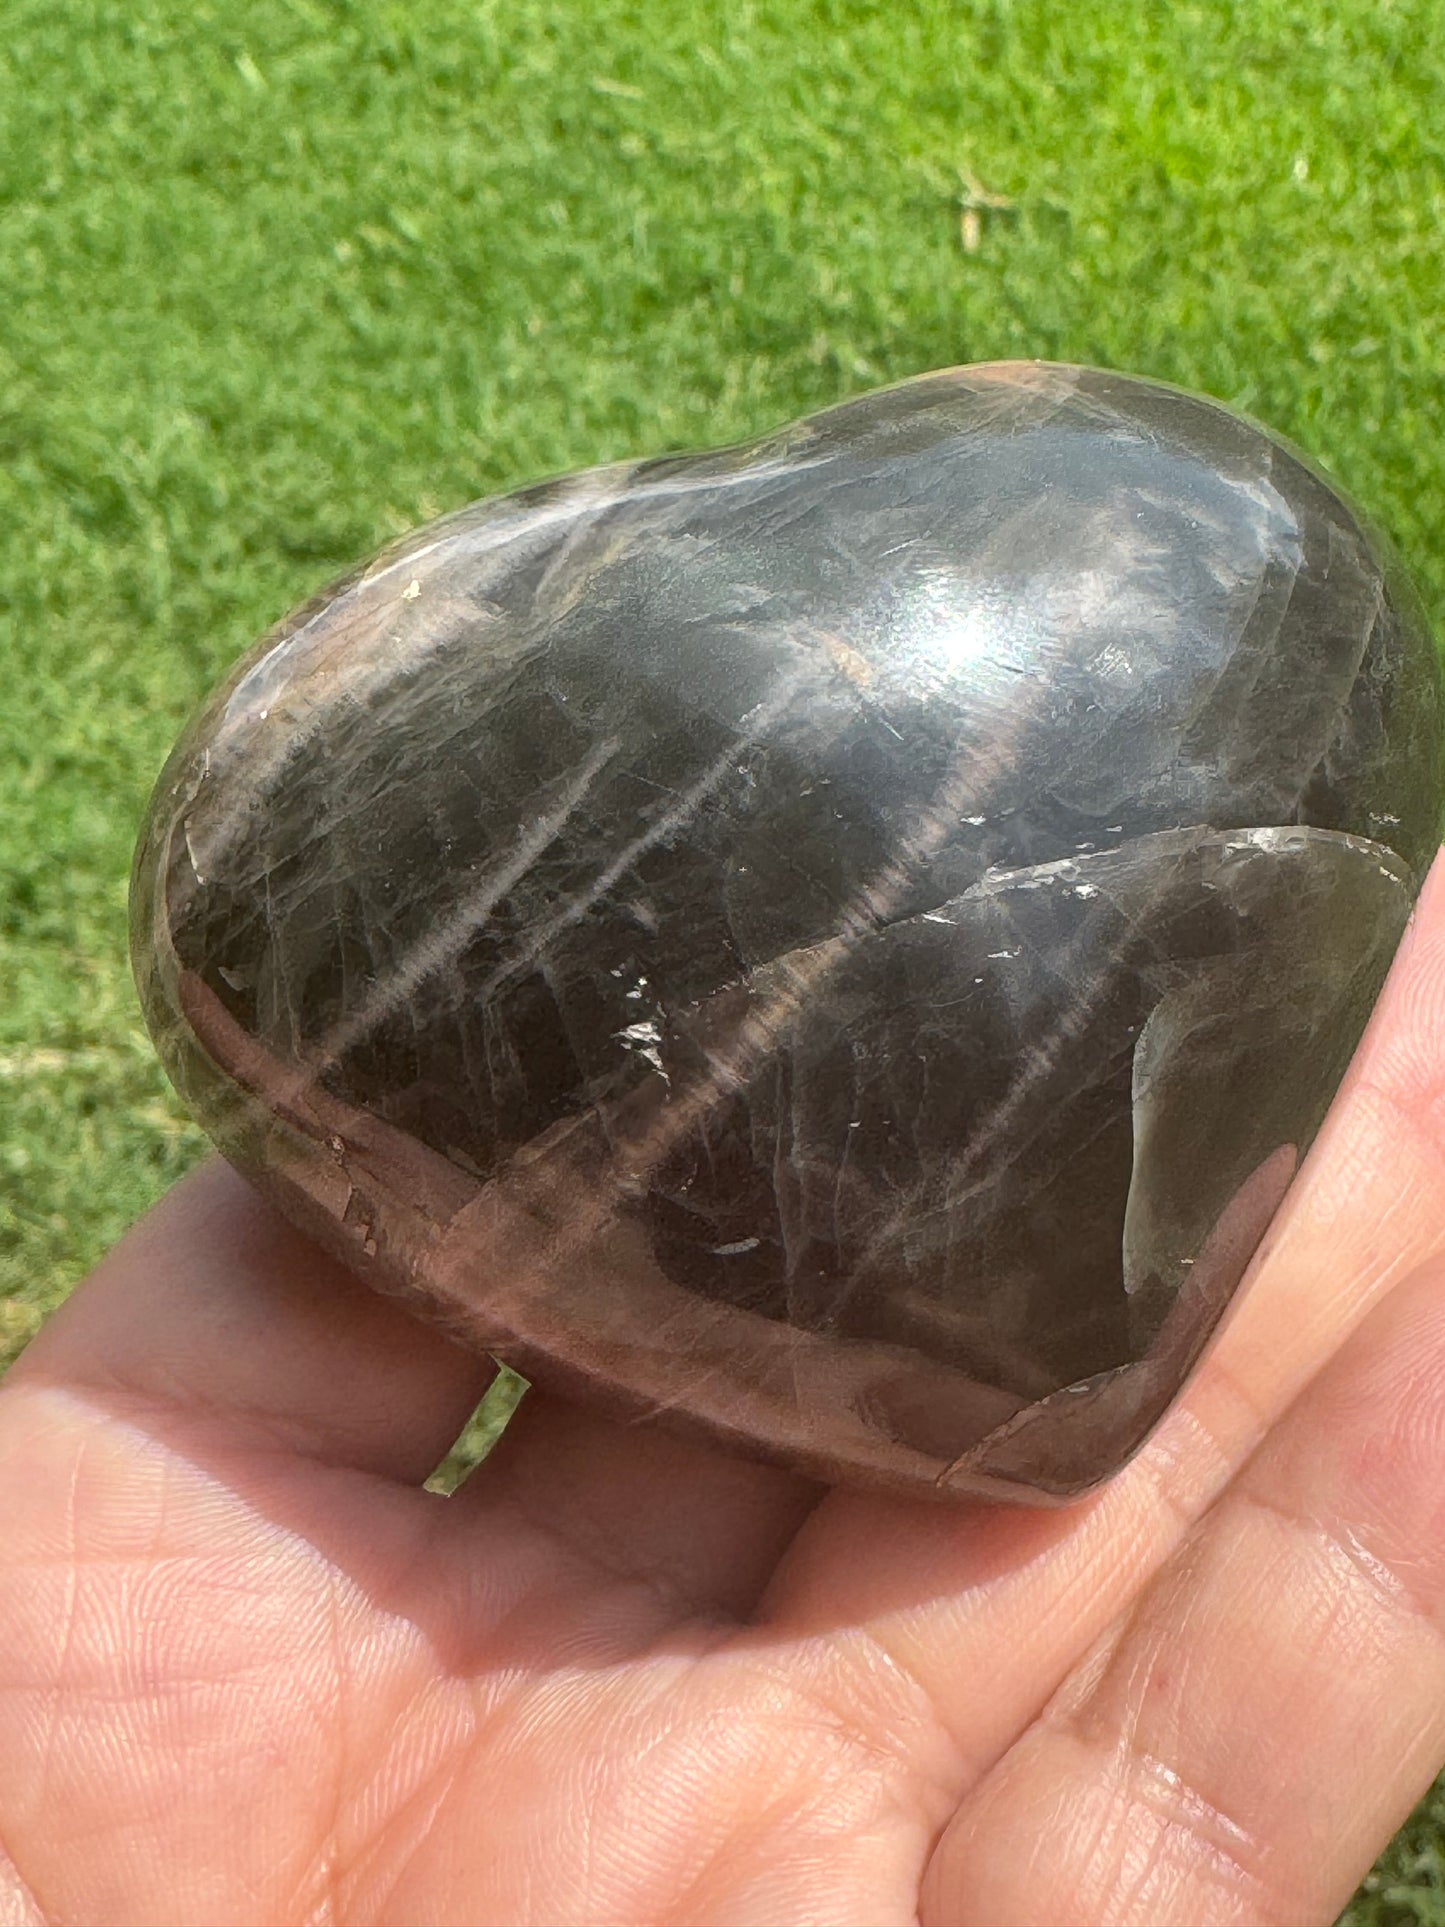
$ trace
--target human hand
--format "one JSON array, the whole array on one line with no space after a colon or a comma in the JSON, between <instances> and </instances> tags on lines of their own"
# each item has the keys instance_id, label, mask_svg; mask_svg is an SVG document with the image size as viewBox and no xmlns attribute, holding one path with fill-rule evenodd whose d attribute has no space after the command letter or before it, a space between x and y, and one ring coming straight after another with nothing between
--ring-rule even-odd
<instances>
[{"instance_id":1,"label":"human hand","mask_svg":"<svg viewBox=\"0 0 1445 1927\"><path fill-rule=\"evenodd\" d=\"M1048 1513L837 1492L531 1394L490 1460L450 1499L422 1489L486 1383L487 1368L349 1279L213 1164L182 1185L111 1254L13 1369L0 1396L0 1924L28 1922L847 1923L1327 1921L1445 1756L1445 873L1437 871L1356 1066L1230 1326L1155 1439L1118 1479L1081 1506Z\"/></svg>"}]
</instances>

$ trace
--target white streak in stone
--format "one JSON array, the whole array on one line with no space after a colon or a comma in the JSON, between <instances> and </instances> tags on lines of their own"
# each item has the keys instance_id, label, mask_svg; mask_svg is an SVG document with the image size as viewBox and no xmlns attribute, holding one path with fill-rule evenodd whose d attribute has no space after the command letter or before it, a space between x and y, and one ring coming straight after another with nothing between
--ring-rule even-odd
<instances>
[{"instance_id":1,"label":"white streak in stone","mask_svg":"<svg viewBox=\"0 0 1445 1927\"><path fill-rule=\"evenodd\" d=\"M507 983L533 966L554 940L583 919L640 860L653 849L669 842L698 812L734 769L737 753L782 714L814 671L808 661L783 678L774 692L743 718L736 739L708 765L699 778L639 836L625 846L583 891L538 931L524 949L494 970L477 993L485 1002Z\"/></svg>"},{"instance_id":2,"label":"white streak in stone","mask_svg":"<svg viewBox=\"0 0 1445 1927\"><path fill-rule=\"evenodd\" d=\"M487 871L439 924L412 947L354 1012L320 1039L317 1052L323 1063L334 1063L371 1033L414 994L424 981L455 962L482 928L496 907L517 885L564 828L619 747L615 738L601 742L570 777L556 805L525 827L503 862Z\"/></svg>"},{"instance_id":3,"label":"white streak in stone","mask_svg":"<svg viewBox=\"0 0 1445 1927\"><path fill-rule=\"evenodd\" d=\"M934 792L890 861L864 883L840 915L832 936L776 959L767 968L770 984L753 1002L727 1045L707 1051L708 1073L673 1099L642 1138L628 1147L628 1168L635 1182L651 1171L728 1096L743 1089L762 1063L777 1052L787 1027L807 1002L822 992L860 941L890 921L914 882L915 866L948 843L962 807L975 802L1006 769L1017 738L1034 718L1028 706L1022 706L1011 731L987 745L961 742ZM629 847L566 915L575 922L619 875L675 826L665 818L643 839ZM806 676L806 668L793 673L748 719L757 729L761 713L779 714ZM719 759L677 807L688 816L726 771L727 759ZM791 1281L793 1262L781 1193L778 1194L786 1273ZM538 949L561 928L560 919L539 940ZM495 972L489 990L503 981Z\"/></svg>"},{"instance_id":4,"label":"white streak in stone","mask_svg":"<svg viewBox=\"0 0 1445 1927\"><path fill-rule=\"evenodd\" d=\"M829 462L828 455L809 459L792 450L779 456L762 455L733 471L640 476L638 463L608 464L553 483L543 503L524 501L531 489L470 505L386 549L358 579L326 601L296 627L243 660L217 699L206 762L214 754L225 777L223 809L198 804L199 778L210 770L189 772L197 840L208 874L218 873L276 787L283 770L343 704L366 710L402 676L413 674L456 638L454 624L488 636L488 647L502 653L533 645L529 627L488 604L488 591L550 545L588 538L606 512L619 505L686 504L691 496L754 488ZM284 728L263 727L281 691L284 695ZM593 578L589 575L575 591L584 594Z\"/></svg>"}]
</instances>

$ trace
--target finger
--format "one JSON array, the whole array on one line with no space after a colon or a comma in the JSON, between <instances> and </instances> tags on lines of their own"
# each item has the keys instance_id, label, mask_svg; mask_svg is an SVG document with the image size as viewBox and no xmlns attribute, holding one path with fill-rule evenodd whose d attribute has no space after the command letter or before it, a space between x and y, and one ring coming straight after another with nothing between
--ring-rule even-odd
<instances>
[{"instance_id":1,"label":"finger","mask_svg":"<svg viewBox=\"0 0 1445 1927\"><path fill-rule=\"evenodd\" d=\"M6 1381L14 1391L46 1381L108 1404L164 1409L170 1420L225 1432L236 1445L289 1451L417 1484L436 1468L495 1371L375 1293L279 1219L228 1166L213 1162L181 1183L121 1241L27 1350Z\"/></svg>"},{"instance_id":2,"label":"finger","mask_svg":"<svg viewBox=\"0 0 1445 1927\"><path fill-rule=\"evenodd\" d=\"M1124 1621L1075 1673L1054 1703L973 1794L947 1832L930 1869L924 1917L953 1923L1329 1921L1445 1757L1445 1267L1438 1261L1385 1305L1302 1400L1201 1527L1175 1553Z\"/></svg>"},{"instance_id":3,"label":"finger","mask_svg":"<svg viewBox=\"0 0 1445 1927\"><path fill-rule=\"evenodd\" d=\"M1437 864L1356 1064L1256 1266L1237 1312L1178 1405L1139 1457L1094 1499L1054 1514L972 1504L945 1509L838 1494L809 1520L765 1601L763 1620L781 1632L804 1632L829 1624L848 1628L859 1667L893 1666L912 1678L956 1743L961 1786L988 1767L1039 1709L1067 1671L1215 1499L1271 1426L1393 1284L1445 1244L1445 1062L1445 871Z\"/></svg>"}]
</instances>

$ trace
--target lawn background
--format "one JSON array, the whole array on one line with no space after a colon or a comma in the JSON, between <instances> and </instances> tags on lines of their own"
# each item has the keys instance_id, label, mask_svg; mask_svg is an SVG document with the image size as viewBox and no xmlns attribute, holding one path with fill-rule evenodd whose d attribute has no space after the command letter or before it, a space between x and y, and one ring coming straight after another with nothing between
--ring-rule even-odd
<instances>
[{"instance_id":1,"label":"lawn background","mask_svg":"<svg viewBox=\"0 0 1445 1927\"><path fill-rule=\"evenodd\" d=\"M16 1350L80 1271L203 1147L166 1090L135 1013L124 960L129 850L149 783L190 705L250 638L333 574L409 524L505 486L585 463L743 437L863 388L940 364L1012 356L1086 360L1170 379L1239 403L1300 441L1384 520L1411 561L1439 629L1445 609L1445 492L1437 456L1445 370L1445 12L1438 0L927 4L579 0L351 5L340 0L7 0L0 43L0 1359ZM1395 1844L1349 1917L1379 1927L1445 1922L1445 1800L1436 1794Z\"/></svg>"}]
</instances>

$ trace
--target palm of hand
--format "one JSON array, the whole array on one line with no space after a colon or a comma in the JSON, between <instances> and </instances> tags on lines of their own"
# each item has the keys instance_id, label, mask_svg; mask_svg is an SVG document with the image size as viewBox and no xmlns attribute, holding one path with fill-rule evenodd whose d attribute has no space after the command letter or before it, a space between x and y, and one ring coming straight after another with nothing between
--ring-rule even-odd
<instances>
[{"instance_id":1,"label":"palm of hand","mask_svg":"<svg viewBox=\"0 0 1445 1927\"><path fill-rule=\"evenodd\" d=\"M479 1392L480 1367L333 1271L216 1167L188 1182L117 1250L6 1381L0 1415L0 1920L811 1923L1328 1919L1445 1753L1445 1288L1445 1187L1435 1035L1445 1004L1445 889L1429 895L1362 1058L1242 1308L1179 1408L1136 1464L1094 1500L1063 1514L928 1506L840 1493L530 1397L493 1458L451 1499L421 1489Z\"/></svg>"}]
</instances>

